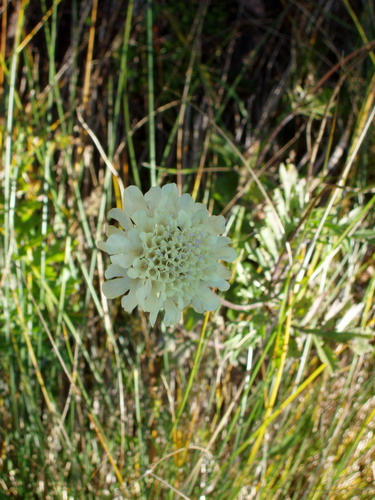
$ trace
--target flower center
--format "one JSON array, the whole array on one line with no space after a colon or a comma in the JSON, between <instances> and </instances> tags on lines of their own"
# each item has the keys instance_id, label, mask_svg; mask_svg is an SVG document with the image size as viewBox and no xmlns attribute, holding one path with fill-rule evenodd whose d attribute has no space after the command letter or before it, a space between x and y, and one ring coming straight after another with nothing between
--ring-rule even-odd
<instances>
[{"instance_id":1,"label":"flower center","mask_svg":"<svg viewBox=\"0 0 375 500\"><path fill-rule=\"evenodd\" d=\"M158 224L152 232L142 234L143 247L144 251L143 255L134 266L137 270L140 276L147 277L152 280L160 280L172 283L174 287L180 288L187 280L189 281L202 278L202 272L207 266L207 262L206 249L204 243L204 234L200 231L189 228L182 229L172 221L166 225L162 224Z\"/></svg>"}]
</instances>

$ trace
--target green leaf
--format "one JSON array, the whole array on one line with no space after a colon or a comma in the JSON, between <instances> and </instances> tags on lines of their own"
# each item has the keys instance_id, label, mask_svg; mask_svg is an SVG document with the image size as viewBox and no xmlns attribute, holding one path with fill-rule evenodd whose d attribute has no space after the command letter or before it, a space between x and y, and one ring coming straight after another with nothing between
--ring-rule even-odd
<instances>
[{"instance_id":1,"label":"green leaf","mask_svg":"<svg viewBox=\"0 0 375 500\"><path fill-rule=\"evenodd\" d=\"M318 338L315 336L313 337L315 345L316 346L318 355L321 361L326 364L331 375L335 372L337 368L337 364L336 359L332 350Z\"/></svg>"},{"instance_id":2,"label":"green leaf","mask_svg":"<svg viewBox=\"0 0 375 500\"><path fill-rule=\"evenodd\" d=\"M296 326L293 327L301 333L309 334L313 334L318 336L324 338L338 342L346 342L358 338L372 339L373 335L361 332L345 331L326 330L316 329L309 329L303 328Z\"/></svg>"}]
</instances>

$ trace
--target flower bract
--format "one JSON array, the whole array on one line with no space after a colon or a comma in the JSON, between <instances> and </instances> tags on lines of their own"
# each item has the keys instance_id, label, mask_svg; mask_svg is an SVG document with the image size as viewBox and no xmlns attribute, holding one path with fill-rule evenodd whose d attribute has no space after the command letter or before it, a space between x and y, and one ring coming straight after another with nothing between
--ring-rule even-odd
<instances>
[{"instance_id":1,"label":"flower bract","mask_svg":"<svg viewBox=\"0 0 375 500\"><path fill-rule=\"evenodd\" d=\"M124 209L113 208L108 215L119 222L120 229L110 224L107 229L107 241L98 243L98 247L110 255L111 264L105 272L106 281L103 285L102 290L105 296L111 299L122 295L121 303L124 309L130 312L137 306L150 314L150 321L153 326L160 311L165 310L164 322L168 326L179 322L183 308L191 306L199 313L215 310L219 304L218 296L212 291L210 286L225 292L229 287L230 271L219 262L220 260L231 262L236 256L236 252L229 245L231 241L228 237L221 236L225 230L225 221L223 216L211 216L203 204L195 202L189 194L179 196L176 184L168 184L162 187L152 187L145 195L135 186L130 186L124 190Z\"/></svg>"}]
</instances>

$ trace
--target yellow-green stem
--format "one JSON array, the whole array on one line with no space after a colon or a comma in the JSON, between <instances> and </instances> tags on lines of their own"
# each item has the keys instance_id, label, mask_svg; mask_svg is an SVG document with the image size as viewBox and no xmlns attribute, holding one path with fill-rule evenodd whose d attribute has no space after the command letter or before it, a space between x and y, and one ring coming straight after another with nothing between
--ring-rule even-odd
<instances>
[{"instance_id":1,"label":"yellow-green stem","mask_svg":"<svg viewBox=\"0 0 375 500\"><path fill-rule=\"evenodd\" d=\"M177 427L182 414L184 410L190 393L192 388L195 377L199 368L203 352L203 348L208 321L211 312L206 312L203 322L201 333L198 344L193 364L193 367L189 378L188 383L177 411L176 417L172 429L172 436L177 428Z\"/></svg>"}]
</instances>

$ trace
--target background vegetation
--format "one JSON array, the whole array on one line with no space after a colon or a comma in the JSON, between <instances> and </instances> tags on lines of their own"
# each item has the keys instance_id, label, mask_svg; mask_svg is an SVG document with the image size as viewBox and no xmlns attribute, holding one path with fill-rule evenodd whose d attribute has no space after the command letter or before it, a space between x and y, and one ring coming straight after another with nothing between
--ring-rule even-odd
<instances>
[{"instance_id":1,"label":"background vegetation","mask_svg":"<svg viewBox=\"0 0 375 500\"><path fill-rule=\"evenodd\" d=\"M371 0L270 1L152 1L4 0L1 5L0 70L1 216L0 463L0 498L263 499L371 499L375 497L374 270L375 145L372 125L375 109L375 10ZM239 257L233 265L232 285L219 310L204 319L188 309L182 325L166 329L160 322L152 330L141 311L128 315L117 300L107 302L99 291L107 258L96 251L95 241L102 238L107 210L120 203L120 185L136 184L145 192L152 183L177 182L181 190L206 203L213 214L224 214Z\"/></svg>"}]
</instances>

